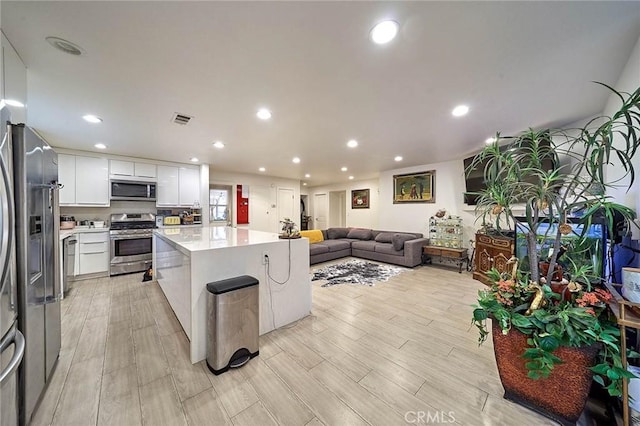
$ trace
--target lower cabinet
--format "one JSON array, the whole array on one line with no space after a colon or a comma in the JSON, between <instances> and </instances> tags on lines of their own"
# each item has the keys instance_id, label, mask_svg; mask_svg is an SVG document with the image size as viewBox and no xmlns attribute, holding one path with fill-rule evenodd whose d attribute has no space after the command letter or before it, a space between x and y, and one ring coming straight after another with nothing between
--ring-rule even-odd
<instances>
[{"instance_id":1,"label":"lower cabinet","mask_svg":"<svg viewBox=\"0 0 640 426\"><path fill-rule=\"evenodd\" d=\"M514 239L509 237L495 236L477 233L475 240L474 267L473 278L490 286L492 283L486 275L492 268L496 268L500 272L505 272L508 268L508 262L514 253Z\"/></svg>"},{"instance_id":2,"label":"lower cabinet","mask_svg":"<svg viewBox=\"0 0 640 426\"><path fill-rule=\"evenodd\" d=\"M106 232L89 232L79 233L79 275L101 273L107 273L109 269L110 254L109 251L109 234L107 230Z\"/></svg>"}]
</instances>

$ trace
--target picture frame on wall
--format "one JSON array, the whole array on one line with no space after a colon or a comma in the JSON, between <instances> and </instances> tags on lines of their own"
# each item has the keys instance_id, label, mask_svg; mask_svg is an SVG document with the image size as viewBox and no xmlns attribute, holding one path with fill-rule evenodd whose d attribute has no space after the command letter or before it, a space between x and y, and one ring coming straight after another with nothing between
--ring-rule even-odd
<instances>
[{"instance_id":1,"label":"picture frame on wall","mask_svg":"<svg viewBox=\"0 0 640 426\"><path fill-rule=\"evenodd\" d=\"M361 209L370 208L370 189L359 189L357 190L352 190L351 193L352 209Z\"/></svg>"},{"instance_id":2,"label":"picture frame on wall","mask_svg":"<svg viewBox=\"0 0 640 426\"><path fill-rule=\"evenodd\" d=\"M435 170L421 172L397 175L393 175L393 185L394 189L393 204L416 203L435 203Z\"/></svg>"}]
</instances>

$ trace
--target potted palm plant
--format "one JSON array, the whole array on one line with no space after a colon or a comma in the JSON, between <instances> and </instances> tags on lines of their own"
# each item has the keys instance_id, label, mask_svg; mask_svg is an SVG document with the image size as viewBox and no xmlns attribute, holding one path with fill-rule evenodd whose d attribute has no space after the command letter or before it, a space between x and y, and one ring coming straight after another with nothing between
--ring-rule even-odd
<instances>
[{"instance_id":1,"label":"potted palm plant","mask_svg":"<svg viewBox=\"0 0 640 426\"><path fill-rule=\"evenodd\" d=\"M503 273L493 270L490 276L494 284L480 292L473 319L480 332L480 344L489 336L485 320L492 318L492 335L498 368L507 398L533 409L564 424L575 424L585 405L592 379L606 387L611 395L620 395L622 381L633 376L622 366L619 331L607 305L611 295L598 286L599 273L593 263L576 261L589 245L587 230L594 221L602 219L610 230L619 220L630 224L636 216L633 210L612 200L607 194L607 188L622 185L631 188L635 180L634 157L640 146L640 87L632 93L621 93L604 84L620 99L620 108L610 117L600 117L577 129L531 129L515 137L496 136L496 140L477 156L466 172L482 168L487 189L472 195L479 197L475 213L486 223L491 223L496 232L513 231L518 222L527 251L526 259L512 259L511 269ZM623 171L621 180L610 182L605 179L606 167L614 166ZM556 166L547 169L548 159Z\"/></svg>"}]
</instances>

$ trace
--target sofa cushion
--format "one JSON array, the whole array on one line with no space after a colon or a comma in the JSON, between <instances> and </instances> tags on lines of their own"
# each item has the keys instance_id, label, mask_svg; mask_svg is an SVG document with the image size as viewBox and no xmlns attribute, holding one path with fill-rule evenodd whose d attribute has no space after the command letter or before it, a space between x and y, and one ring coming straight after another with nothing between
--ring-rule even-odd
<instances>
[{"instance_id":1,"label":"sofa cushion","mask_svg":"<svg viewBox=\"0 0 640 426\"><path fill-rule=\"evenodd\" d=\"M379 244L372 240L370 241L355 241L351 243L352 250L353 249L364 250L373 252L375 249L375 244Z\"/></svg>"},{"instance_id":2,"label":"sofa cushion","mask_svg":"<svg viewBox=\"0 0 640 426\"><path fill-rule=\"evenodd\" d=\"M416 239L415 235L413 234L398 233L394 234L392 243L395 250L402 250L404 246L405 241Z\"/></svg>"},{"instance_id":3,"label":"sofa cushion","mask_svg":"<svg viewBox=\"0 0 640 426\"><path fill-rule=\"evenodd\" d=\"M372 238L372 234L370 229L367 229L355 228L350 230L346 237L349 238L361 240L371 240Z\"/></svg>"},{"instance_id":4,"label":"sofa cushion","mask_svg":"<svg viewBox=\"0 0 640 426\"><path fill-rule=\"evenodd\" d=\"M346 238L348 234L350 229L348 228L328 228L327 231L327 239L335 239Z\"/></svg>"},{"instance_id":5,"label":"sofa cushion","mask_svg":"<svg viewBox=\"0 0 640 426\"><path fill-rule=\"evenodd\" d=\"M329 247L324 244L320 243L316 243L309 246L309 251L311 256L315 255L329 252Z\"/></svg>"},{"instance_id":6,"label":"sofa cushion","mask_svg":"<svg viewBox=\"0 0 640 426\"><path fill-rule=\"evenodd\" d=\"M309 239L309 243L311 244L319 242L322 242L324 239L323 234L321 230L302 230L304 231L300 231L300 235Z\"/></svg>"},{"instance_id":7,"label":"sofa cushion","mask_svg":"<svg viewBox=\"0 0 640 426\"><path fill-rule=\"evenodd\" d=\"M375 252L386 254L402 256L404 255L404 250L395 250L393 244L389 243L376 243L374 249Z\"/></svg>"},{"instance_id":8,"label":"sofa cushion","mask_svg":"<svg viewBox=\"0 0 640 426\"><path fill-rule=\"evenodd\" d=\"M340 240L328 240L321 243L324 245L328 247L329 252L333 252L348 249L350 249L351 245L348 241Z\"/></svg>"},{"instance_id":9,"label":"sofa cushion","mask_svg":"<svg viewBox=\"0 0 640 426\"><path fill-rule=\"evenodd\" d=\"M394 233L386 232L379 232L375 237L375 241L381 243L392 243L393 241Z\"/></svg>"}]
</instances>

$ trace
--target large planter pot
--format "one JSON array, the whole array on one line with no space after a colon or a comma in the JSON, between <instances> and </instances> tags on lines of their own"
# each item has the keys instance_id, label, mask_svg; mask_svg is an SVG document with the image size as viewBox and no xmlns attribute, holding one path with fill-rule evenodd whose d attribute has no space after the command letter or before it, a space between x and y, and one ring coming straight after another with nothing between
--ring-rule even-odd
<instances>
[{"instance_id":1,"label":"large planter pot","mask_svg":"<svg viewBox=\"0 0 640 426\"><path fill-rule=\"evenodd\" d=\"M588 396L592 380L592 373L589 367L593 366L599 349L597 345L577 348L565 347L560 347L554 352L564 363L555 366L548 378L535 380L531 379L527 376L528 371L525 366L526 360L522 356L527 346L527 336L515 329L511 329L509 333L504 335L496 320L492 320L492 334L496 361L501 381L505 391L504 398L510 400L537 412L564 425L575 425L585 406Z\"/></svg>"}]
</instances>

